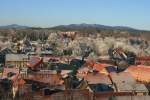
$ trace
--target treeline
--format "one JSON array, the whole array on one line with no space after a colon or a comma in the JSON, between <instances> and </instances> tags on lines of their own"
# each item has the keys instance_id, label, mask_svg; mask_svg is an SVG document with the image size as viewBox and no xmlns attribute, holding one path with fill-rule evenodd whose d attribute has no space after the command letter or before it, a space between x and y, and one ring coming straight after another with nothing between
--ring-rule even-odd
<instances>
[{"instance_id":1,"label":"treeline","mask_svg":"<svg viewBox=\"0 0 150 100\"><path fill-rule=\"evenodd\" d=\"M98 36L103 38L104 37L116 37L114 38L122 37L126 38L133 37L141 37L147 40L149 40L150 38L150 32L148 31L128 31L114 30L108 29L110 30L102 29L101 30L97 28L83 28L79 29L69 28L65 28L61 27L59 28L54 28L48 29L36 28L20 29L1 29L0 32L0 36L7 37L12 37L16 40L20 40L24 38L25 37L26 37L31 40L33 41L40 40L38 39L43 40L47 40L49 35L49 34L61 31L76 31L78 34L78 36L91 37L98 37Z\"/></svg>"},{"instance_id":2,"label":"treeline","mask_svg":"<svg viewBox=\"0 0 150 100\"><path fill-rule=\"evenodd\" d=\"M30 40L35 41L40 39L41 40L47 40L48 37L51 32L50 30L42 29L8 29L6 30L0 30L0 36L13 38L15 40L21 40L26 37L27 38Z\"/></svg>"}]
</instances>

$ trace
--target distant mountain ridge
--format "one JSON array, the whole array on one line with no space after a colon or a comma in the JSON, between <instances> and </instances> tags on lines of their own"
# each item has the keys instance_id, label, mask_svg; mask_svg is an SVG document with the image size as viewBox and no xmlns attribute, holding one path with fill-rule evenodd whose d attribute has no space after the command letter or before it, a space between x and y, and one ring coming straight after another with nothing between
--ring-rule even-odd
<instances>
[{"instance_id":1,"label":"distant mountain ridge","mask_svg":"<svg viewBox=\"0 0 150 100\"><path fill-rule=\"evenodd\" d=\"M137 32L142 31L146 31L148 30L143 30L135 29L130 27L124 26L110 26L98 24L89 24L84 23L80 24L74 24L64 25L60 25L52 27L49 27L45 29L57 30L61 30L59 31L66 30L78 30L76 31L81 30L86 30L84 29L93 30L117 30L124 31L135 32L139 31ZM35 27L31 27L22 25L14 24L10 24L12 25L0 26L0 29L27 29L31 28L35 29L33 28L37 29L35 28L43 29L45 28Z\"/></svg>"},{"instance_id":2,"label":"distant mountain ridge","mask_svg":"<svg viewBox=\"0 0 150 100\"><path fill-rule=\"evenodd\" d=\"M10 24L12 25L0 26L0 29L24 29L31 28L29 26L25 26L16 24Z\"/></svg>"},{"instance_id":3,"label":"distant mountain ridge","mask_svg":"<svg viewBox=\"0 0 150 100\"><path fill-rule=\"evenodd\" d=\"M71 30L82 30L86 29L99 30L113 30L128 31L142 31L144 30L135 29L130 27L122 26L109 26L97 24L86 24L82 23L84 24L75 24L65 25L61 25L49 28L51 29L58 30L64 30L62 29Z\"/></svg>"}]
</instances>

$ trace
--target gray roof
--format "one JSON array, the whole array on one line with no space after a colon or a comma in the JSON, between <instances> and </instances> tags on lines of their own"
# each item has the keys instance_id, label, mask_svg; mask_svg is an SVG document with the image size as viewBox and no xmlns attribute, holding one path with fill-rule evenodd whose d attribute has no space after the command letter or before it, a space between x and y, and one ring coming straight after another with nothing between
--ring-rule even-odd
<instances>
[{"instance_id":1,"label":"gray roof","mask_svg":"<svg viewBox=\"0 0 150 100\"><path fill-rule=\"evenodd\" d=\"M136 81L130 73L126 72L121 72L123 73L120 73L116 74L118 73L113 73L111 74L111 78L113 82L113 84L114 82L116 86L118 91L123 92L130 92L134 91L139 92L148 92L148 91L144 84L137 83Z\"/></svg>"},{"instance_id":2,"label":"gray roof","mask_svg":"<svg viewBox=\"0 0 150 100\"><path fill-rule=\"evenodd\" d=\"M6 61L23 61L24 59L28 59L28 56L24 54L6 54Z\"/></svg>"},{"instance_id":3,"label":"gray roof","mask_svg":"<svg viewBox=\"0 0 150 100\"><path fill-rule=\"evenodd\" d=\"M4 49L0 50L0 54L3 55L12 53L12 50L8 48L2 48Z\"/></svg>"},{"instance_id":4,"label":"gray roof","mask_svg":"<svg viewBox=\"0 0 150 100\"><path fill-rule=\"evenodd\" d=\"M108 76L104 74L98 73L94 75L93 74L89 74L83 78L86 78L84 79L88 81L88 84L101 84L99 83L104 84L111 85L112 83Z\"/></svg>"},{"instance_id":5,"label":"gray roof","mask_svg":"<svg viewBox=\"0 0 150 100\"><path fill-rule=\"evenodd\" d=\"M136 81L132 75L128 72L122 72L120 73L111 73L111 78L114 83L118 83L118 84L122 83L131 84L135 84L136 82Z\"/></svg>"}]
</instances>

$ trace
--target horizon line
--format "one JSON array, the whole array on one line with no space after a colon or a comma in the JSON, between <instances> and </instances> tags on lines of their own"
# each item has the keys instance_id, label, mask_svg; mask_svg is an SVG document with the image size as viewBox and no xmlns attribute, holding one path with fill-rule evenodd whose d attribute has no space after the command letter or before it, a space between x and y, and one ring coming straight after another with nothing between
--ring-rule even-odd
<instances>
[{"instance_id":1,"label":"horizon line","mask_svg":"<svg viewBox=\"0 0 150 100\"><path fill-rule=\"evenodd\" d=\"M50 28L63 25L71 25L74 24L73 22L72 24L61 24L55 25L43 26L35 25L31 25L27 24L29 25L25 24L18 24L14 23L16 24L8 24L0 25L0 27L5 27L6 26L13 25L24 26L32 28ZM136 28L131 26L125 25L110 25L95 23L74 23L76 24L74 25L79 25L84 24L95 25L93 24L98 25L100 25L114 27L125 27L137 30L144 31L150 31L150 29L146 29Z\"/></svg>"}]
</instances>

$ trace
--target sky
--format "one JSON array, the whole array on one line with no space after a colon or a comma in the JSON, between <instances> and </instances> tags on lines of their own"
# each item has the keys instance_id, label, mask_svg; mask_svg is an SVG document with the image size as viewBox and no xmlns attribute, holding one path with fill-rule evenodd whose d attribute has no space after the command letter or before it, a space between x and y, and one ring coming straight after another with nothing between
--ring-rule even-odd
<instances>
[{"instance_id":1,"label":"sky","mask_svg":"<svg viewBox=\"0 0 150 100\"><path fill-rule=\"evenodd\" d=\"M98 24L114 26L127 26L135 28L140 29L150 30L150 0L0 0L0 26L14 24L25 25L29 26L44 27L50 27L58 25L79 24L83 23L92 24Z\"/></svg>"}]
</instances>

